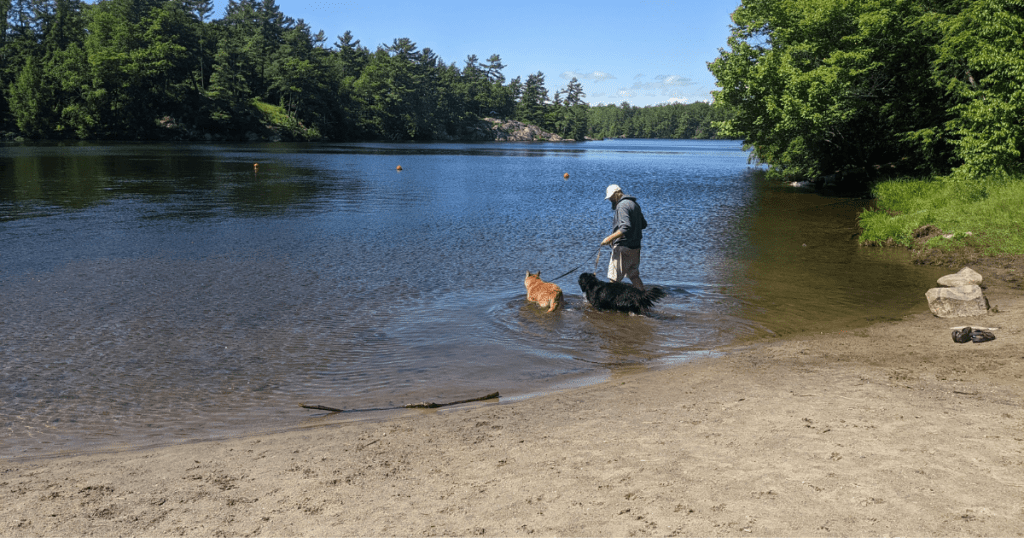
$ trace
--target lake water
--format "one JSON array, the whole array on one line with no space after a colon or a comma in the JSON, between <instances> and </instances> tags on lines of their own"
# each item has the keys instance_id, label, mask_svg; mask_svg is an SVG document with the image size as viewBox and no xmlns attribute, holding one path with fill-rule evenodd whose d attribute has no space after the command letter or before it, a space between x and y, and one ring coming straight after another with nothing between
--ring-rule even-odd
<instances>
[{"instance_id":1,"label":"lake water","mask_svg":"<svg viewBox=\"0 0 1024 538\"><path fill-rule=\"evenodd\" d=\"M584 143L163 145L96 145L0 146L0 457L30 456L117 446L171 443L369 415L343 413L329 417L298 407L303 403L351 409L379 409L424 401L445 403L500 391L503 401L708 355L717 347L751 338L858 325L926 309L924 294L938 275L936 269L911 266L904 252L857 247L855 217L866 200L828 197L767 183L736 141L614 141ZM599 312L587 306L575 281L580 271L594 271L595 250L610 230L611 208L602 196L609 182L636 196L648 220L641 269L645 284L664 287L669 294L649 317ZM581 264L581 269L557 281L566 293L567 309L550 314L526 302L523 278L528 269L550 279ZM601 250L599 277L605 278L608 249Z\"/></svg>"}]
</instances>

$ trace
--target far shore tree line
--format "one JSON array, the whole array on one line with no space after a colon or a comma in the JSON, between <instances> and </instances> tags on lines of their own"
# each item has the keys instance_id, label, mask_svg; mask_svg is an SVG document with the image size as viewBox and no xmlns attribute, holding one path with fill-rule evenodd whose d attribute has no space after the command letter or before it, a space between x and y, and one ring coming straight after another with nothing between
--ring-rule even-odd
<instances>
[{"instance_id":1,"label":"far shore tree line","mask_svg":"<svg viewBox=\"0 0 1024 538\"><path fill-rule=\"evenodd\" d=\"M1024 2L1016 0L744 0L732 15L734 25L727 46L710 66L721 90L715 93L716 104L729 107L736 114L722 123L721 135L743 139L755 158L770 166L770 173L778 178L811 179L829 176L869 184L886 175L944 178L969 198L983 195L982 183L1024 178Z\"/></svg>"},{"instance_id":2,"label":"far shore tree line","mask_svg":"<svg viewBox=\"0 0 1024 538\"><path fill-rule=\"evenodd\" d=\"M506 80L501 55L493 54L484 61L470 54L461 66L446 62L430 49L401 37L372 51L347 31L329 45L326 34L282 13L273 0L230 0L221 19L213 19L213 0L99 0L91 4L78 0L0 0L0 134L31 139L160 139L172 128L198 138L208 134L232 137L273 127L292 140L450 140L471 137L484 117L521 121L570 139L618 137L669 138L716 138L715 123L729 116L709 103L676 104L639 108L628 104L589 106L581 83L575 78L550 95L543 72Z\"/></svg>"}]
</instances>

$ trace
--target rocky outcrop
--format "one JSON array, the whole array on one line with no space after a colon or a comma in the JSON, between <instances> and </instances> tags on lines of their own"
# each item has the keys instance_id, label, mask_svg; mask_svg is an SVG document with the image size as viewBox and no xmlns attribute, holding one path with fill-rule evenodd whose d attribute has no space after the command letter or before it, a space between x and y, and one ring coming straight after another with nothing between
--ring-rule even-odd
<instances>
[{"instance_id":1,"label":"rocky outcrop","mask_svg":"<svg viewBox=\"0 0 1024 538\"><path fill-rule=\"evenodd\" d=\"M326 141L315 130L307 128L300 123L288 126L274 125L264 121L260 125L246 124L248 130L243 131L214 133L206 132L194 125L187 125L170 116L165 116L158 121L158 128L155 133L157 139L178 141L197 140L215 141L234 140L254 142L267 141L273 142L288 141ZM493 118L483 118L453 134L439 127L428 137L435 141L531 141L568 142L575 141L544 130L536 126L512 120L501 120Z\"/></svg>"},{"instance_id":2,"label":"rocky outcrop","mask_svg":"<svg viewBox=\"0 0 1024 538\"><path fill-rule=\"evenodd\" d=\"M512 120L501 120L493 118L483 118L457 138L464 140L478 141L573 141L570 139L566 139L556 134L545 131L536 126Z\"/></svg>"},{"instance_id":3,"label":"rocky outcrop","mask_svg":"<svg viewBox=\"0 0 1024 538\"><path fill-rule=\"evenodd\" d=\"M968 317L978 316L987 314L989 306L980 285L983 279L981 275L966 266L965 268L956 274L944 276L938 280L938 285L947 287L931 288L926 294L930 310L935 316L943 318Z\"/></svg>"}]
</instances>

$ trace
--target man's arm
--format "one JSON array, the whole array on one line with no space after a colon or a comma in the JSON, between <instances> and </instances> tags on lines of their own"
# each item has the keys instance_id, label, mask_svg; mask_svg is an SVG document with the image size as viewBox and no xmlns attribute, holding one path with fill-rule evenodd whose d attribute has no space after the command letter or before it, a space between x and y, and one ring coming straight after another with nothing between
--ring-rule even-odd
<instances>
[{"instance_id":1,"label":"man's arm","mask_svg":"<svg viewBox=\"0 0 1024 538\"><path fill-rule=\"evenodd\" d=\"M624 236L625 235L621 230L617 230L612 234L606 237L601 243L602 246L607 245Z\"/></svg>"},{"instance_id":2,"label":"man's arm","mask_svg":"<svg viewBox=\"0 0 1024 538\"><path fill-rule=\"evenodd\" d=\"M615 219L616 231L607 237L602 241L601 245L607 245L624 236L629 232L631 223L630 221L628 212L624 203L620 201L620 205L616 209Z\"/></svg>"}]
</instances>

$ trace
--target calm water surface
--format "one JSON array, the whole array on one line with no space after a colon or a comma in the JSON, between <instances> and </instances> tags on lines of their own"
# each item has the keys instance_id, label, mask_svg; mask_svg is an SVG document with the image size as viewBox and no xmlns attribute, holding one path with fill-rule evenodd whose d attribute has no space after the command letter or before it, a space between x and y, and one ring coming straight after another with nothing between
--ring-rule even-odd
<instances>
[{"instance_id":1,"label":"calm water surface","mask_svg":"<svg viewBox=\"0 0 1024 538\"><path fill-rule=\"evenodd\" d=\"M857 247L855 217L865 200L827 197L767 184L735 141L604 141L581 144L94 145L0 146L0 458L177 441L307 425L323 415L297 407L301 402L350 409L377 409L423 401L448 402L500 391L506 401L561 386L592 382L623 371L676 363L741 339L858 324L926 309L923 296L937 270L910 266L900 253ZM669 295L648 318L595 311L585 304L573 274L556 282L566 291L567 310L550 315L525 301L523 278L529 269L550 279L578 265L592 272L598 243L612 230L603 188L613 181L638 198L647 218L642 268L645 283L665 287ZM608 249L603 250L599 275L606 269Z\"/></svg>"}]
</instances>

